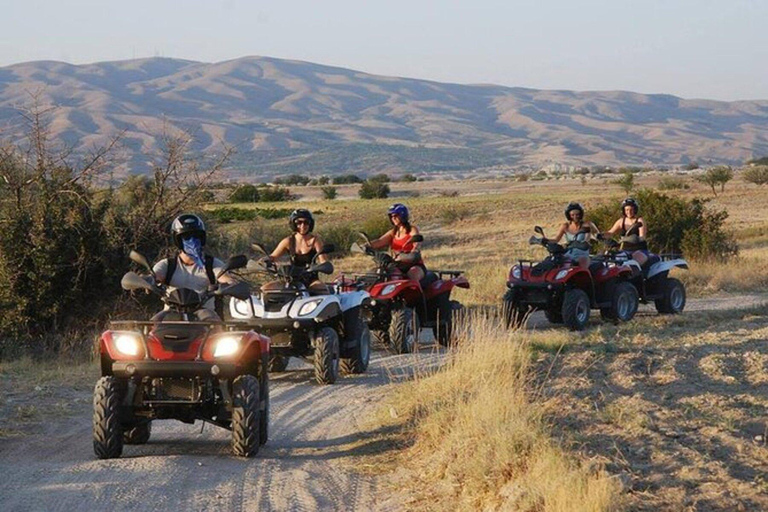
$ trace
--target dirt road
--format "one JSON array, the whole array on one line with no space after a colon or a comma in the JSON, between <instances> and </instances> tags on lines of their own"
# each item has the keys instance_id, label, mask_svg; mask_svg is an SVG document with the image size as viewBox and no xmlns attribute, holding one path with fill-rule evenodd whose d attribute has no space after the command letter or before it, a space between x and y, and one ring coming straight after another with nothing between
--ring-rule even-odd
<instances>
[{"instance_id":1,"label":"dirt road","mask_svg":"<svg viewBox=\"0 0 768 512\"><path fill-rule=\"evenodd\" d=\"M271 376L271 429L269 442L254 459L244 460L231 457L229 450L229 432L207 425L201 434L201 423L192 426L173 421L154 422L151 441L145 446L126 446L122 459L95 461L91 443L91 415L90 392L44 388L38 393L58 402L65 401L70 405L70 415L57 414L50 423L35 423L27 435L0 439L0 507L3 511L30 510L160 510L173 508L183 510L383 510L381 497L390 493L376 478L356 474L345 462L371 448L362 432L368 419L379 407L393 373L406 372L415 362L432 358L428 351L417 356L396 356L376 351L368 374L344 378L331 387L312 384L310 369L301 362L291 363L293 371ZM715 299L690 300L689 311L743 307L762 303L766 297L757 295ZM541 319L531 318L537 328ZM652 314L646 307L640 314ZM16 395L19 401L31 398Z\"/></svg>"}]
</instances>

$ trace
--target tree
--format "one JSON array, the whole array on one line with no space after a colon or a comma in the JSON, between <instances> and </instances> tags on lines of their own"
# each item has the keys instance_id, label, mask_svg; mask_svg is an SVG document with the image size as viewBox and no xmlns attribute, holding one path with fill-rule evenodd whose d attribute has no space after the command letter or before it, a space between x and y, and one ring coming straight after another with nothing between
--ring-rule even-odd
<instances>
[{"instance_id":1,"label":"tree","mask_svg":"<svg viewBox=\"0 0 768 512\"><path fill-rule=\"evenodd\" d=\"M418 180L418 178L412 174L409 173L402 175L401 180L403 182L414 182Z\"/></svg>"},{"instance_id":2,"label":"tree","mask_svg":"<svg viewBox=\"0 0 768 512\"><path fill-rule=\"evenodd\" d=\"M724 191L725 184L733 178L734 174L730 166L719 166L707 170L703 175L697 177L697 181L704 183L711 187L713 194L716 195L716 191L715 187L720 184L721 188L721 192Z\"/></svg>"},{"instance_id":3,"label":"tree","mask_svg":"<svg viewBox=\"0 0 768 512\"><path fill-rule=\"evenodd\" d=\"M385 183L384 183L367 180L361 184L359 191L359 196L363 199L387 198L390 192L389 186Z\"/></svg>"},{"instance_id":4,"label":"tree","mask_svg":"<svg viewBox=\"0 0 768 512\"><path fill-rule=\"evenodd\" d=\"M768 165L759 165L752 167L748 168L742 172L742 178L746 181L758 185L763 185L768 183Z\"/></svg>"},{"instance_id":5,"label":"tree","mask_svg":"<svg viewBox=\"0 0 768 512\"><path fill-rule=\"evenodd\" d=\"M618 178L611 183L619 185L626 194L628 194L633 190L635 185L634 180L634 174L630 171L626 171L621 178Z\"/></svg>"},{"instance_id":6,"label":"tree","mask_svg":"<svg viewBox=\"0 0 768 512\"><path fill-rule=\"evenodd\" d=\"M321 189L323 196L324 199L328 200L332 200L336 198L337 196L337 188L333 186L325 186L321 188Z\"/></svg>"},{"instance_id":7,"label":"tree","mask_svg":"<svg viewBox=\"0 0 768 512\"><path fill-rule=\"evenodd\" d=\"M231 202L258 202L260 199L259 189L255 186L250 184L246 184L237 187L232 193L229 198Z\"/></svg>"}]
</instances>

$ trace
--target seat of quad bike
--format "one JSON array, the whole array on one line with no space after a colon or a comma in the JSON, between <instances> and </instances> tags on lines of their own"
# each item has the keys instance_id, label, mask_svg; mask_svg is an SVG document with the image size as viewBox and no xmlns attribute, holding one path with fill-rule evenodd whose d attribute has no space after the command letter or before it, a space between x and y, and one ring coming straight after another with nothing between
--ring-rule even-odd
<instances>
[{"instance_id":1,"label":"seat of quad bike","mask_svg":"<svg viewBox=\"0 0 768 512\"><path fill-rule=\"evenodd\" d=\"M422 289L424 289L433 283L439 280L439 276L435 272L427 271L424 278L420 280L420 285Z\"/></svg>"},{"instance_id":2,"label":"seat of quad bike","mask_svg":"<svg viewBox=\"0 0 768 512\"><path fill-rule=\"evenodd\" d=\"M591 261L589 267L589 273L593 275L599 271L605 266L604 262L600 261Z\"/></svg>"},{"instance_id":3,"label":"seat of quad bike","mask_svg":"<svg viewBox=\"0 0 768 512\"><path fill-rule=\"evenodd\" d=\"M284 289L283 283L279 281L273 281L265 283L261 286L261 291L265 292L274 291L280 291Z\"/></svg>"},{"instance_id":4,"label":"seat of quad bike","mask_svg":"<svg viewBox=\"0 0 768 512\"><path fill-rule=\"evenodd\" d=\"M315 281L308 286L308 291L310 296L326 295L330 294L330 290L327 284L319 281Z\"/></svg>"},{"instance_id":5,"label":"seat of quad bike","mask_svg":"<svg viewBox=\"0 0 768 512\"><path fill-rule=\"evenodd\" d=\"M661 257L655 254L648 254L648 260L642 265L642 269L643 275L647 276L648 273L653 265L661 261Z\"/></svg>"}]
</instances>

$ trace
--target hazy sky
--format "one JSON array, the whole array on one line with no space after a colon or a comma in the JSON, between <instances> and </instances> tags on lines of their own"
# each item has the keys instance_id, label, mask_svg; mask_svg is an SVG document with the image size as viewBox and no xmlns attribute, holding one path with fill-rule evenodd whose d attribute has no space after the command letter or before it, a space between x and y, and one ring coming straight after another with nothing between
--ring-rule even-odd
<instances>
[{"instance_id":1,"label":"hazy sky","mask_svg":"<svg viewBox=\"0 0 768 512\"><path fill-rule=\"evenodd\" d=\"M81 63L158 55L211 62L253 55L304 60L382 74L461 83L490 83L548 89L609 90L619 89L648 93L668 93L690 98L735 99L768 99L768 0L634 0L443 1L287 0L279 1L213 0L0 0L0 66L32 60L56 60Z\"/></svg>"}]
</instances>

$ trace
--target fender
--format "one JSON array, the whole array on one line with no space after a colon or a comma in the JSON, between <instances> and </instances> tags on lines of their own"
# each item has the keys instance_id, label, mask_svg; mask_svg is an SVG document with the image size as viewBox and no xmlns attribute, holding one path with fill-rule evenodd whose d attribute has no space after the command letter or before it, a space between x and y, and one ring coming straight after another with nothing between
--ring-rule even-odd
<instances>
[{"instance_id":1,"label":"fender","mask_svg":"<svg viewBox=\"0 0 768 512\"><path fill-rule=\"evenodd\" d=\"M290 305L287 316L291 318L302 319L312 319L318 317L330 307L335 308L336 311L341 311L340 302L336 295L319 295L315 296L302 297L296 300ZM303 315L298 314L305 304L318 301L322 301L310 313ZM285 317L285 315L281 312L274 317ZM265 317L270 315L264 315Z\"/></svg>"},{"instance_id":2,"label":"fender","mask_svg":"<svg viewBox=\"0 0 768 512\"><path fill-rule=\"evenodd\" d=\"M364 300L371 296L367 291L354 291L352 292L347 292L339 293L337 296L339 300L341 309L342 311L346 311L353 308L361 306Z\"/></svg>"},{"instance_id":3,"label":"fender","mask_svg":"<svg viewBox=\"0 0 768 512\"><path fill-rule=\"evenodd\" d=\"M428 287L424 290L425 298L428 300L442 294L446 293L450 293L455 286L454 280L438 280L426 286Z\"/></svg>"},{"instance_id":4,"label":"fender","mask_svg":"<svg viewBox=\"0 0 768 512\"><path fill-rule=\"evenodd\" d=\"M110 361L125 360L140 360L145 358L147 347L145 338L140 332L130 331L119 331L107 330L101 334L99 345L100 354L107 357ZM122 334L129 335L138 338L140 345L140 349L138 355L131 355L125 354L117 350L115 343L116 337Z\"/></svg>"},{"instance_id":5,"label":"fender","mask_svg":"<svg viewBox=\"0 0 768 512\"><path fill-rule=\"evenodd\" d=\"M461 275L457 277L452 279L454 286L462 288L469 289L470 288L470 284L468 280L464 275Z\"/></svg>"},{"instance_id":6,"label":"fender","mask_svg":"<svg viewBox=\"0 0 768 512\"><path fill-rule=\"evenodd\" d=\"M686 260L680 258L672 260L661 261L652 265L649 270L647 277L649 279L661 273L666 272L670 270L675 267L677 267L685 269L689 268Z\"/></svg>"},{"instance_id":7,"label":"fender","mask_svg":"<svg viewBox=\"0 0 768 512\"><path fill-rule=\"evenodd\" d=\"M398 280L396 281L390 281L382 283L378 283L371 288L370 292L370 296L377 300L385 300L392 299L400 294L409 296L412 294L406 292L414 292L419 295L421 295L422 291L419 283L411 280Z\"/></svg>"},{"instance_id":8,"label":"fender","mask_svg":"<svg viewBox=\"0 0 768 512\"><path fill-rule=\"evenodd\" d=\"M252 319L255 315L253 297L249 300L240 300L232 297L230 301L230 315L236 319Z\"/></svg>"}]
</instances>

